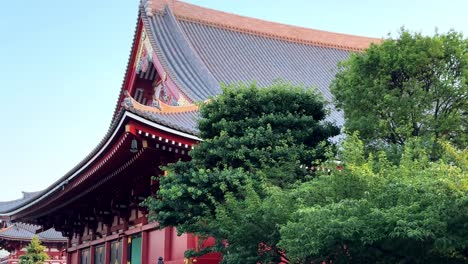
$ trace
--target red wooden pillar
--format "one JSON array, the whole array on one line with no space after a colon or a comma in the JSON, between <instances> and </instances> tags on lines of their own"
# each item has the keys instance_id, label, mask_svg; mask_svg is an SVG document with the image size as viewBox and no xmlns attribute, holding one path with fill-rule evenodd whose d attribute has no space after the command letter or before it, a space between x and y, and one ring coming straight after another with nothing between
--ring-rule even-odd
<instances>
[{"instance_id":1,"label":"red wooden pillar","mask_svg":"<svg viewBox=\"0 0 468 264\"><path fill-rule=\"evenodd\" d=\"M128 247L129 245L128 236L123 236L122 239L122 260L121 262L122 264L126 264L128 261Z\"/></svg>"},{"instance_id":2,"label":"red wooden pillar","mask_svg":"<svg viewBox=\"0 0 468 264\"><path fill-rule=\"evenodd\" d=\"M89 256L90 260L90 264L94 264L95 262L95 256L94 251L95 253L95 247L93 244L89 249L89 254L90 254Z\"/></svg>"},{"instance_id":3,"label":"red wooden pillar","mask_svg":"<svg viewBox=\"0 0 468 264\"><path fill-rule=\"evenodd\" d=\"M171 227L166 227L164 230L164 261L167 261L172 260L172 238L173 228Z\"/></svg>"},{"instance_id":4,"label":"red wooden pillar","mask_svg":"<svg viewBox=\"0 0 468 264\"><path fill-rule=\"evenodd\" d=\"M110 263L111 246L111 242L110 241L106 241L105 244L105 262L103 263Z\"/></svg>"},{"instance_id":5,"label":"red wooden pillar","mask_svg":"<svg viewBox=\"0 0 468 264\"><path fill-rule=\"evenodd\" d=\"M148 259L149 245L149 235L148 231L143 231L141 234L142 238L141 245L141 259L142 263L147 263Z\"/></svg>"},{"instance_id":6,"label":"red wooden pillar","mask_svg":"<svg viewBox=\"0 0 468 264\"><path fill-rule=\"evenodd\" d=\"M71 260L72 253L67 251L66 252L66 263L68 264L72 264L72 258Z\"/></svg>"},{"instance_id":7,"label":"red wooden pillar","mask_svg":"<svg viewBox=\"0 0 468 264\"><path fill-rule=\"evenodd\" d=\"M81 264L81 250L76 250L77 258L76 256L77 262L76 264Z\"/></svg>"},{"instance_id":8,"label":"red wooden pillar","mask_svg":"<svg viewBox=\"0 0 468 264\"><path fill-rule=\"evenodd\" d=\"M195 250L197 245L196 242L196 238L193 234L189 233L188 235L187 233L187 249L193 249Z\"/></svg>"}]
</instances>

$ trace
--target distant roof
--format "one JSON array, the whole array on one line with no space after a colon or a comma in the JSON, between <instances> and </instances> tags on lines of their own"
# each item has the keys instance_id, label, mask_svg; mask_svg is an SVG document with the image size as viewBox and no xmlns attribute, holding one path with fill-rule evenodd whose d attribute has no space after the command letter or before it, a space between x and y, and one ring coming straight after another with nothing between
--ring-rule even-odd
<instances>
[{"instance_id":1,"label":"distant roof","mask_svg":"<svg viewBox=\"0 0 468 264\"><path fill-rule=\"evenodd\" d=\"M20 206L29 202L29 201L34 199L40 192L21 192L23 193L23 197L15 200L9 201L1 201L0 204L0 213L8 212L12 209Z\"/></svg>"},{"instance_id":2,"label":"distant roof","mask_svg":"<svg viewBox=\"0 0 468 264\"><path fill-rule=\"evenodd\" d=\"M6 227L1 229L0 230L0 240L30 241L34 236L38 236L38 237L43 243L52 242L65 243L67 240L67 238L63 237L61 233L52 228L45 231L40 231L40 226L22 223L18 222L19 223L13 223L7 222Z\"/></svg>"}]
</instances>

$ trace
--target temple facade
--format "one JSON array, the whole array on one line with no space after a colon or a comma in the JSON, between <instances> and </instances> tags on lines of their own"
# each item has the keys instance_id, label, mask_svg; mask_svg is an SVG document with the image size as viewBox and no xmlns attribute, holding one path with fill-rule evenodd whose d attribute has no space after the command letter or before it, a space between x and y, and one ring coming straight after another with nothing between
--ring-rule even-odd
<instances>
[{"instance_id":1,"label":"temple facade","mask_svg":"<svg viewBox=\"0 0 468 264\"><path fill-rule=\"evenodd\" d=\"M188 249L200 249L209 244L209 240L202 241L192 234L177 235L175 228L158 229L158 223L148 222L148 212L140 203L158 190L158 177L165 177L160 165L190 158L188 152L200 142L196 123L198 116L197 102L204 101L223 92L220 85L254 81L260 86L267 86L278 80L315 88L327 100L332 101L329 85L337 71L337 63L349 57L351 52L358 52L380 40L285 25L226 13L174 0L143 0L140 4L133 44L118 101L107 133L91 153L67 173L46 189L33 195L27 199L0 208L0 218L14 222L19 221L41 226L45 230L53 227L67 238L67 262L71 264L131 263L166 264L198 263L203 264L219 263L221 257L217 254L211 254L195 259L184 259L184 252ZM343 115L332 107L329 119L339 125L343 124Z\"/></svg>"}]
</instances>

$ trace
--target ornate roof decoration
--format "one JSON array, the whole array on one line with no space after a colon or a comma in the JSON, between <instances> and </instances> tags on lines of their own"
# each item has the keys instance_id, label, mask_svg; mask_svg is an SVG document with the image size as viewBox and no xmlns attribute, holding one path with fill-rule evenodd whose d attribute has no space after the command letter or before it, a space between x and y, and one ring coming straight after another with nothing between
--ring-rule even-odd
<instances>
[{"instance_id":1,"label":"ornate roof decoration","mask_svg":"<svg viewBox=\"0 0 468 264\"><path fill-rule=\"evenodd\" d=\"M159 107L154 107L143 105L141 104L127 94L121 106L126 110L166 126L172 128L195 135L198 135L197 120L199 117L198 110L198 106L194 104L183 106L174 106L168 105L159 100L157 100Z\"/></svg>"}]
</instances>

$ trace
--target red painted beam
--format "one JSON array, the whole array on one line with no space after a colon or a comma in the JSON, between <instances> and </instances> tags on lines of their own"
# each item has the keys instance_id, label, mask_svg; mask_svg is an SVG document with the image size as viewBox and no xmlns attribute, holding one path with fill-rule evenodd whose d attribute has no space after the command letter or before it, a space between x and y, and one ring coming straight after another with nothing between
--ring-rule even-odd
<instances>
[{"instance_id":1,"label":"red painted beam","mask_svg":"<svg viewBox=\"0 0 468 264\"><path fill-rule=\"evenodd\" d=\"M151 135L155 135L159 137L159 136L170 141L174 141L178 143L186 144L190 146L194 145L198 143L196 140L183 137L183 136L176 135L153 127L132 120L128 122L129 127L126 132L129 132L135 135L138 135L138 131L140 130L144 133L148 133ZM188 150L191 149L190 147Z\"/></svg>"}]
</instances>

